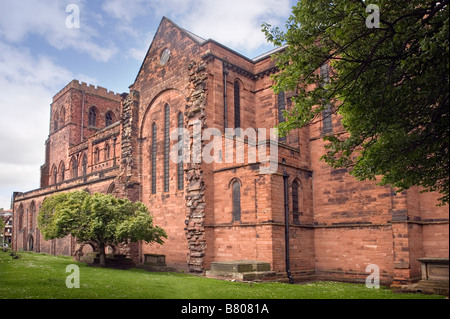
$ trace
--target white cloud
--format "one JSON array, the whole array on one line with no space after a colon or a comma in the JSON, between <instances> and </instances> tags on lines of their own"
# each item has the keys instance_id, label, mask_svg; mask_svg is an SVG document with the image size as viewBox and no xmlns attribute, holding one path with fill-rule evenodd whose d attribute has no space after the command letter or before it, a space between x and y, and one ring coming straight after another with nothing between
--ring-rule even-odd
<instances>
[{"instance_id":1,"label":"white cloud","mask_svg":"<svg viewBox=\"0 0 450 319\"><path fill-rule=\"evenodd\" d=\"M198 8L182 18L182 25L187 29L203 37L212 38L234 49L244 49L248 51L254 50L261 46L266 44L265 36L261 31L261 23L266 22L276 24L281 23L281 18L285 19L289 15L290 9L289 0L238 0L216 1L202 0L198 1Z\"/></svg>"},{"instance_id":2,"label":"white cloud","mask_svg":"<svg viewBox=\"0 0 450 319\"><path fill-rule=\"evenodd\" d=\"M101 8L114 19L120 20L121 25L120 29L136 36L140 34L138 28L144 28L145 24L138 27L134 21L143 16L152 15L156 20L166 16L182 27L204 38L211 38L236 50L250 52L268 44L261 30L262 23L266 22L275 25L284 25L291 11L292 0L185 0L107 0Z\"/></svg>"},{"instance_id":3,"label":"white cloud","mask_svg":"<svg viewBox=\"0 0 450 319\"><path fill-rule=\"evenodd\" d=\"M43 37L52 46L60 50L67 49L73 49L81 53L86 53L94 59L98 61L105 62L109 61L112 56L118 52L117 47L111 43L104 45L100 45L101 35L92 24L100 19L90 19L91 16L95 18L96 14L84 9L83 2L79 1L71 1L80 6L80 17L81 25L79 29L73 28L71 29L66 27L66 19L70 13L66 13L66 2L55 0L25 0L17 1L7 0L2 2L2 7L0 11L0 37L11 43L19 43L25 40L31 35L38 35Z\"/></svg>"},{"instance_id":4,"label":"white cloud","mask_svg":"<svg viewBox=\"0 0 450 319\"><path fill-rule=\"evenodd\" d=\"M118 0L105 0L101 8L106 12L112 17L120 20L124 22L131 22L136 16L145 15L147 12L147 8L145 5L145 1L139 0L130 1Z\"/></svg>"},{"instance_id":5,"label":"white cloud","mask_svg":"<svg viewBox=\"0 0 450 319\"><path fill-rule=\"evenodd\" d=\"M33 56L29 49L22 47L14 47L0 41L0 86L2 90L0 97L0 111L2 115L0 119L0 193L1 199L9 198L13 191L26 191L38 188L40 183L40 167L45 161L45 148L44 143L48 136L50 106L53 95L74 78L73 74L65 68L58 65L47 56ZM80 74L76 77L80 80L95 80ZM0 203L0 207L5 204Z\"/></svg>"}]
</instances>

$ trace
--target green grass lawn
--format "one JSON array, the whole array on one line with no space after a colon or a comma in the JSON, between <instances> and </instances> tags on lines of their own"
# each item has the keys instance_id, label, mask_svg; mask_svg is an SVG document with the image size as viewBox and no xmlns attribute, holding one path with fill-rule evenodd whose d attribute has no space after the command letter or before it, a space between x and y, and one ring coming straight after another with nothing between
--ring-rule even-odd
<instances>
[{"instance_id":1,"label":"green grass lawn","mask_svg":"<svg viewBox=\"0 0 450 319\"><path fill-rule=\"evenodd\" d=\"M445 297L419 294L399 294L385 288L376 289L368 289L362 284L354 284L331 282L319 282L297 285L291 285L280 283L243 283L219 280L179 273L152 273L141 269L119 270L103 268L89 267L82 263L75 262L69 257L58 257L42 254L19 252L20 259L13 259L9 253L0 252L0 299L175 299L343 299L405 299L416 298L421 299L430 298L441 299ZM67 289L66 284L66 277L71 274L66 272L66 267L71 264L79 265L80 275L80 289Z\"/></svg>"}]
</instances>

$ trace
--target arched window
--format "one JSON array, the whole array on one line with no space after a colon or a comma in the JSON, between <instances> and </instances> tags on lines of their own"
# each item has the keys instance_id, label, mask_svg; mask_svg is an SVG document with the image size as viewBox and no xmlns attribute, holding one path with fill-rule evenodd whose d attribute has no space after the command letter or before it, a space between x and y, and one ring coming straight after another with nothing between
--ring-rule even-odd
<instances>
[{"instance_id":1,"label":"arched window","mask_svg":"<svg viewBox=\"0 0 450 319\"><path fill-rule=\"evenodd\" d=\"M329 65L327 64L323 64L320 68L320 75L321 81L323 84L323 85L330 82L329 69Z\"/></svg>"},{"instance_id":2,"label":"arched window","mask_svg":"<svg viewBox=\"0 0 450 319\"><path fill-rule=\"evenodd\" d=\"M105 116L105 126L107 127L113 124L113 116L111 112L108 112Z\"/></svg>"},{"instance_id":3,"label":"arched window","mask_svg":"<svg viewBox=\"0 0 450 319\"><path fill-rule=\"evenodd\" d=\"M292 184L292 202L293 218L293 222L295 223L299 223L299 182L296 180L294 180Z\"/></svg>"},{"instance_id":4,"label":"arched window","mask_svg":"<svg viewBox=\"0 0 450 319\"><path fill-rule=\"evenodd\" d=\"M52 174L53 184L56 184L57 182L58 172L56 166L53 166L52 170Z\"/></svg>"},{"instance_id":5,"label":"arched window","mask_svg":"<svg viewBox=\"0 0 450 319\"><path fill-rule=\"evenodd\" d=\"M57 131L58 130L59 118L58 112L55 112L54 117L54 131Z\"/></svg>"},{"instance_id":6,"label":"arched window","mask_svg":"<svg viewBox=\"0 0 450 319\"><path fill-rule=\"evenodd\" d=\"M105 160L109 160L110 158L110 147L109 143L106 143L105 148Z\"/></svg>"},{"instance_id":7,"label":"arched window","mask_svg":"<svg viewBox=\"0 0 450 319\"><path fill-rule=\"evenodd\" d=\"M169 168L170 136L170 108L168 104L167 103L165 107L164 124L164 192L168 192L169 190Z\"/></svg>"},{"instance_id":8,"label":"arched window","mask_svg":"<svg viewBox=\"0 0 450 319\"><path fill-rule=\"evenodd\" d=\"M91 107L89 111L89 118L88 125L91 127L96 127L96 123L97 113L95 109L95 107Z\"/></svg>"},{"instance_id":9,"label":"arched window","mask_svg":"<svg viewBox=\"0 0 450 319\"><path fill-rule=\"evenodd\" d=\"M112 194L114 192L115 188L115 183L111 183L113 184L110 184L109 188L108 186L107 194Z\"/></svg>"},{"instance_id":10,"label":"arched window","mask_svg":"<svg viewBox=\"0 0 450 319\"><path fill-rule=\"evenodd\" d=\"M78 176L78 162L75 156L71 158L73 159L71 161L72 171L72 178L77 178Z\"/></svg>"},{"instance_id":11,"label":"arched window","mask_svg":"<svg viewBox=\"0 0 450 319\"><path fill-rule=\"evenodd\" d=\"M284 112L286 109L286 101L285 92L283 91L278 93L278 120L279 124L285 122ZM280 141L285 142L286 140L286 136L284 136L280 138Z\"/></svg>"},{"instance_id":12,"label":"arched window","mask_svg":"<svg viewBox=\"0 0 450 319\"><path fill-rule=\"evenodd\" d=\"M87 173L87 167L88 161L87 156L88 155L84 154L82 162L82 174L84 177Z\"/></svg>"},{"instance_id":13,"label":"arched window","mask_svg":"<svg viewBox=\"0 0 450 319\"><path fill-rule=\"evenodd\" d=\"M151 166L151 188L152 194L156 194L156 167L157 147L157 127L156 123L153 123L152 128L152 145Z\"/></svg>"},{"instance_id":14,"label":"arched window","mask_svg":"<svg viewBox=\"0 0 450 319\"><path fill-rule=\"evenodd\" d=\"M235 129L241 127L240 114L240 86L239 81L235 81L234 84L234 103L235 123ZM239 133L236 133L236 135L237 137Z\"/></svg>"},{"instance_id":15,"label":"arched window","mask_svg":"<svg viewBox=\"0 0 450 319\"><path fill-rule=\"evenodd\" d=\"M60 180L62 183L65 179L65 165L63 161L60 164L59 168Z\"/></svg>"},{"instance_id":16,"label":"arched window","mask_svg":"<svg viewBox=\"0 0 450 319\"><path fill-rule=\"evenodd\" d=\"M178 143L182 142L182 145L178 151L177 176L177 182L178 190L183 190L184 188L184 178L183 157L184 140L183 131L183 114L180 112L178 115L177 124L178 130L179 128L178 137Z\"/></svg>"},{"instance_id":17,"label":"arched window","mask_svg":"<svg viewBox=\"0 0 450 319\"><path fill-rule=\"evenodd\" d=\"M323 133L328 133L332 132L332 109L330 104L329 103L323 111L322 114ZM328 64L325 64L320 67L320 75L322 86L323 86L330 82L330 74L329 76L330 71L329 66Z\"/></svg>"},{"instance_id":18,"label":"arched window","mask_svg":"<svg viewBox=\"0 0 450 319\"><path fill-rule=\"evenodd\" d=\"M19 230L23 230L23 226L24 212L23 206L21 203L20 205L17 213L18 217L18 226Z\"/></svg>"},{"instance_id":19,"label":"arched window","mask_svg":"<svg viewBox=\"0 0 450 319\"><path fill-rule=\"evenodd\" d=\"M332 132L332 110L330 105L326 105L328 106L323 110L322 114L323 122L323 133L328 133Z\"/></svg>"},{"instance_id":20,"label":"arched window","mask_svg":"<svg viewBox=\"0 0 450 319\"><path fill-rule=\"evenodd\" d=\"M240 221L241 219L241 195L240 191L241 185L239 180L235 180L232 184L232 213L233 221Z\"/></svg>"},{"instance_id":21,"label":"arched window","mask_svg":"<svg viewBox=\"0 0 450 319\"><path fill-rule=\"evenodd\" d=\"M32 201L30 205L30 209L29 224L29 231L32 231L35 227L36 209L36 205L34 201Z\"/></svg>"},{"instance_id":22,"label":"arched window","mask_svg":"<svg viewBox=\"0 0 450 319\"><path fill-rule=\"evenodd\" d=\"M94 164L98 164L100 161L100 152L99 148L95 148L94 153Z\"/></svg>"},{"instance_id":23,"label":"arched window","mask_svg":"<svg viewBox=\"0 0 450 319\"><path fill-rule=\"evenodd\" d=\"M59 123L60 125L58 126L63 127L65 123L65 110L63 107L60 112L59 119Z\"/></svg>"}]
</instances>

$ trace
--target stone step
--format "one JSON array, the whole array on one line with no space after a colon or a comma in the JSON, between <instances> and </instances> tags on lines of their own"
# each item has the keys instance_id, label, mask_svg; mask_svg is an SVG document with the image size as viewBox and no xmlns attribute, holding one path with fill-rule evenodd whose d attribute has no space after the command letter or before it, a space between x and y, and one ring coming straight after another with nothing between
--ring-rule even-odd
<instances>
[{"instance_id":1,"label":"stone step","mask_svg":"<svg viewBox=\"0 0 450 319\"><path fill-rule=\"evenodd\" d=\"M276 272L270 270L270 264L266 262L256 261L241 260L239 261L231 261L211 262L211 269L206 271L206 277L230 278L242 281L276 280Z\"/></svg>"}]
</instances>

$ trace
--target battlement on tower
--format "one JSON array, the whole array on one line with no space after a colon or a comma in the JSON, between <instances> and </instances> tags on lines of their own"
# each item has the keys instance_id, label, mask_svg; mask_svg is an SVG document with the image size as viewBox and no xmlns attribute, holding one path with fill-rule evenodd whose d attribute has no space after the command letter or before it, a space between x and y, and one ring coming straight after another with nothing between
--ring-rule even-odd
<instances>
[{"instance_id":1,"label":"battlement on tower","mask_svg":"<svg viewBox=\"0 0 450 319\"><path fill-rule=\"evenodd\" d=\"M120 101L121 98L119 93L116 93L100 86L96 86L88 84L84 82L81 82L75 79L74 79L61 90L53 97L53 102L54 102L71 89L77 89L75 90L85 91L85 93L90 94L96 95L102 97L117 101Z\"/></svg>"}]
</instances>

